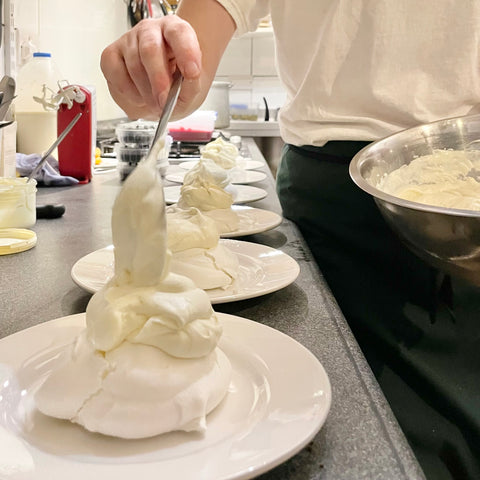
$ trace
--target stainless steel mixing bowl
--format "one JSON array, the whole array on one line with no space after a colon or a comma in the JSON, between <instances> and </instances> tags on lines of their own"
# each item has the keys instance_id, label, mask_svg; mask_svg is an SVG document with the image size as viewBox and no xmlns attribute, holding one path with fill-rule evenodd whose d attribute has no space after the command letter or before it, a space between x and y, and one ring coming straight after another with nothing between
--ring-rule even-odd
<instances>
[{"instance_id":1,"label":"stainless steel mixing bowl","mask_svg":"<svg viewBox=\"0 0 480 480\"><path fill-rule=\"evenodd\" d=\"M385 193L376 188L377 183L381 177L420 156L431 154L436 150L441 149L463 150L473 141L480 139L480 115L473 115L442 120L405 130L368 145L353 158L350 165L350 174L354 182L363 190L373 196L376 203L386 221L410 249L431 265L480 286L480 211L461 210L427 205L401 199Z\"/></svg>"}]
</instances>

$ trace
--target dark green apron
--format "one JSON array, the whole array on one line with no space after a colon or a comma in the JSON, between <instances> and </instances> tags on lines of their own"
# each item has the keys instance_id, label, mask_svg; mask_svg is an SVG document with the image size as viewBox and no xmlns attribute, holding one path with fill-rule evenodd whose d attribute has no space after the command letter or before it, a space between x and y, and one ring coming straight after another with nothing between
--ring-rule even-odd
<instances>
[{"instance_id":1,"label":"dark green apron","mask_svg":"<svg viewBox=\"0 0 480 480\"><path fill-rule=\"evenodd\" d=\"M323 147L297 147L286 144L277 177L277 189L285 216L296 223L309 246L319 266L428 478L433 480L450 479L480 479L480 289L450 278L428 266L404 246L383 220L372 198L357 187L349 177L348 168L352 156L368 143L362 142L329 142Z\"/></svg>"}]
</instances>

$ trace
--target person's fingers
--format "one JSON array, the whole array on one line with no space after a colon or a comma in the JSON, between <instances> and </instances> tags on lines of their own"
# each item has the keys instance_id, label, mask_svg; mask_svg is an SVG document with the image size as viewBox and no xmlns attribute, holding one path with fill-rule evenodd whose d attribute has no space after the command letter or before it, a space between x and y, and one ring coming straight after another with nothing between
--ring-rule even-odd
<instances>
[{"instance_id":1,"label":"person's fingers","mask_svg":"<svg viewBox=\"0 0 480 480\"><path fill-rule=\"evenodd\" d=\"M177 65L185 79L175 110L177 116L187 113L193 101L200 92L201 50L194 30L187 22L175 16L168 16L157 19L149 19L143 20L102 52L101 67L113 99L125 112L129 117L158 118L163 108L171 82L171 76Z\"/></svg>"},{"instance_id":2,"label":"person's fingers","mask_svg":"<svg viewBox=\"0 0 480 480\"><path fill-rule=\"evenodd\" d=\"M102 53L101 58L101 69L107 81L110 90L114 92L119 96L124 96L132 101L136 98L138 103L142 103L138 90L131 78L125 64L121 48L117 43L108 46Z\"/></svg>"},{"instance_id":3,"label":"person's fingers","mask_svg":"<svg viewBox=\"0 0 480 480\"><path fill-rule=\"evenodd\" d=\"M153 43L159 39L149 39L145 36L139 43L139 53L149 81L153 98L157 100L159 107L163 107L171 81L171 74L177 66L184 77L183 87L181 97L185 103L193 95L198 93L201 68L201 50L195 33L192 27L185 21L176 16L168 16L161 19L162 37L160 47L162 58L158 56L159 45Z\"/></svg>"},{"instance_id":4,"label":"person's fingers","mask_svg":"<svg viewBox=\"0 0 480 480\"><path fill-rule=\"evenodd\" d=\"M166 17L159 20L146 20L139 23L136 30L136 38L131 39L132 43L127 50L127 54L125 57L127 69L145 103L153 109L160 111L163 107L170 84L171 80L171 71L169 57L169 48L164 40L163 33Z\"/></svg>"},{"instance_id":5,"label":"person's fingers","mask_svg":"<svg viewBox=\"0 0 480 480\"><path fill-rule=\"evenodd\" d=\"M189 81L196 80L200 77L202 56L201 49L195 32L192 26L188 23L175 15L170 22L165 22L163 30L163 35L167 44L171 50L171 55L174 59L185 80Z\"/></svg>"}]
</instances>

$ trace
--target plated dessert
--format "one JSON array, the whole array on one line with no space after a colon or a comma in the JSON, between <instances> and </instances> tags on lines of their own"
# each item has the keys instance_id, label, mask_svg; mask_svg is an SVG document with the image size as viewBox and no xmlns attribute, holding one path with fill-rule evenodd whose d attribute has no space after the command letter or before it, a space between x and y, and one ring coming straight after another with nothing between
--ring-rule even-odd
<instances>
[{"instance_id":1,"label":"plated dessert","mask_svg":"<svg viewBox=\"0 0 480 480\"><path fill-rule=\"evenodd\" d=\"M219 234L214 220L203 214L195 207L184 209L172 206L167 209L167 238L168 248L172 252L171 271L189 278L194 282L197 287L206 290L233 287L238 276L239 270L239 261L236 254L219 242Z\"/></svg>"},{"instance_id":2,"label":"plated dessert","mask_svg":"<svg viewBox=\"0 0 480 480\"><path fill-rule=\"evenodd\" d=\"M236 230L239 224L238 214L231 208L234 202L234 197L237 188L231 184L226 170L218 166L210 160L200 159L196 166L190 171L185 176L183 184L180 189L180 194L177 204L178 208L183 209L194 207L213 220L220 234L226 232Z\"/></svg>"},{"instance_id":3,"label":"plated dessert","mask_svg":"<svg viewBox=\"0 0 480 480\"><path fill-rule=\"evenodd\" d=\"M63 361L48 377L35 396L36 406L43 414L77 423L91 431L123 438L144 438L175 430L205 431L205 416L218 405L226 394L231 378L231 363L217 345L223 331L206 293L185 277L171 273L162 182L152 162L144 161L129 176L115 202L112 215L112 233L115 250L115 269L112 279L91 298L86 311L86 327L62 353Z\"/></svg>"},{"instance_id":4,"label":"plated dessert","mask_svg":"<svg viewBox=\"0 0 480 480\"><path fill-rule=\"evenodd\" d=\"M289 285L296 280L300 270L298 263L291 257L282 251L261 244L231 239L221 239L219 243L235 255L239 261L238 274L235 280L229 287L215 288L205 290L212 304L218 304L254 298L277 291ZM95 293L106 285L114 274L114 249L111 245L90 253L79 259L73 266L71 270L72 279L78 286L91 293Z\"/></svg>"},{"instance_id":5,"label":"plated dessert","mask_svg":"<svg viewBox=\"0 0 480 480\"><path fill-rule=\"evenodd\" d=\"M259 291L273 291L293 281L298 273L298 264L282 252L259 244L218 239L211 228L212 222L194 208L165 219L155 176L153 187L142 181L133 185L135 170L125 184L133 187L128 194L123 190L117 201L123 203L122 213L113 218L114 247L108 248L110 274L88 305L88 312L48 321L0 339L0 433L8 454L2 465L26 478L41 480L103 478L181 478L187 480L210 479L253 478L283 462L311 441L322 425L330 408L331 392L327 375L315 356L293 339L262 323L215 312L205 300L205 294L186 278L172 272L175 256L173 244L181 251L189 249L190 236L219 245L235 254L239 262L238 283L242 295L257 296ZM175 239L164 235L171 221L186 229ZM233 299L233 286L214 289ZM94 264L88 263L86 272L95 271ZM298 374L308 370L308 379ZM159 247L167 253L158 255Z\"/></svg>"},{"instance_id":6,"label":"plated dessert","mask_svg":"<svg viewBox=\"0 0 480 480\"><path fill-rule=\"evenodd\" d=\"M236 168L234 168L229 171L229 177L232 184L242 185L243 184L251 184L263 181L267 178L266 174L262 172L254 170L247 170ZM183 183L186 172L184 171L178 171L179 166L172 166L167 171L165 177L166 180L171 182L178 183Z\"/></svg>"}]
</instances>

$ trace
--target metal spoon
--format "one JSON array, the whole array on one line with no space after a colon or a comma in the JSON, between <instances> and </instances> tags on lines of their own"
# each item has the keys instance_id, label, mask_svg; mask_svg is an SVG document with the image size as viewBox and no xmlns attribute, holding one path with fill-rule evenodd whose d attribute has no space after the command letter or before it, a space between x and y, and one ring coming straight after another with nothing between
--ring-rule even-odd
<instances>
[{"instance_id":1,"label":"metal spoon","mask_svg":"<svg viewBox=\"0 0 480 480\"><path fill-rule=\"evenodd\" d=\"M171 86L168 94L164 108L160 117L158 125L151 145L148 153L144 161L149 162L156 162L159 153L163 146L163 142L161 140L166 130L172 112L178 98L183 78L179 70L178 69L174 72Z\"/></svg>"}]
</instances>

